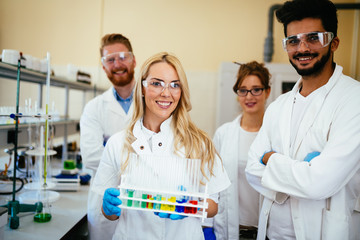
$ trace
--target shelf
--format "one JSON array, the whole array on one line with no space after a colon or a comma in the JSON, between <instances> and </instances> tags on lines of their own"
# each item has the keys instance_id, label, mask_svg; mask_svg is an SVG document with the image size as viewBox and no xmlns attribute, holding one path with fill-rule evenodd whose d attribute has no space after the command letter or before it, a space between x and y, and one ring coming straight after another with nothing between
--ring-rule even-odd
<instances>
[{"instance_id":1,"label":"shelf","mask_svg":"<svg viewBox=\"0 0 360 240\"><path fill-rule=\"evenodd\" d=\"M78 124L79 122L79 120L69 119L60 119L62 120L55 121L51 121L50 120L49 125L63 125ZM15 124L0 124L0 130L9 129L13 129L15 128ZM29 123L21 123L18 125L19 129L27 128L29 125ZM30 123L32 127L33 126L34 126L38 123ZM40 124L44 125L46 123L44 122L40 122Z\"/></svg>"},{"instance_id":2,"label":"shelf","mask_svg":"<svg viewBox=\"0 0 360 240\"><path fill-rule=\"evenodd\" d=\"M50 83L51 86L62 87L68 87L72 89L80 90L93 91L98 91L103 92L107 89L98 88L94 86L84 83L72 81L70 81L64 78L53 76L51 76ZM46 84L46 74L21 67L21 81L29 82L44 85ZM11 79L17 79L17 66L0 62L0 77Z\"/></svg>"},{"instance_id":3,"label":"shelf","mask_svg":"<svg viewBox=\"0 0 360 240\"><path fill-rule=\"evenodd\" d=\"M85 105L85 97L88 92L93 92L95 97L96 95L106 91L106 89L98 88L95 86L84 83L72 81L61 77L51 76L50 83L51 86L59 87L65 89L65 95L64 100L65 112L60 116L63 116L63 119L58 121L52 121L50 124L63 126L63 140L62 159L65 160L67 159L67 151L68 127L79 123L79 120L70 120L68 116L69 116L69 98L71 89L83 91L83 108ZM41 105L43 98L43 86L46 86L46 74L36 71L31 70L21 67L20 82L27 82L39 85L38 92L38 98L37 100L40 104L39 108L43 107ZM3 77L3 79L17 80L17 66L15 65L0 62L0 81ZM0 131L4 132L8 130L9 131L15 128L15 124L0 124ZM28 127L28 123L20 123L19 128L23 129ZM37 123L31 123L33 127Z\"/></svg>"}]
</instances>

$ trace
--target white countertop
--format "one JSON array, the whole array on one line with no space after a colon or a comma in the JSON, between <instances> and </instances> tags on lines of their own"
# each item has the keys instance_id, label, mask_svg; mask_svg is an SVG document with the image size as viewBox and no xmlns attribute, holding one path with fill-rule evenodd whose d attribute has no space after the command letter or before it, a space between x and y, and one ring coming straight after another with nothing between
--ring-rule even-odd
<instances>
[{"instance_id":1,"label":"white countertop","mask_svg":"<svg viewBox=\"0 0 360 240\"><path fill-rule=\"evenodd\" d=\"M52 203L51 212L52 217L50 221L46 223L40 223L34 222L33 218L35 214L33 213L20 213L17 215L20 219L20 224L18 229L10 229L8 223L5 227L4 236L6 240L20 240L24 239L28 240L55 239L60 239L76 225L82 218L86 217L87 209L87 198L89 186L88 185L80 187L79 191L73 192L60 192L60 199Z\"/></svg>"}]
</instances>

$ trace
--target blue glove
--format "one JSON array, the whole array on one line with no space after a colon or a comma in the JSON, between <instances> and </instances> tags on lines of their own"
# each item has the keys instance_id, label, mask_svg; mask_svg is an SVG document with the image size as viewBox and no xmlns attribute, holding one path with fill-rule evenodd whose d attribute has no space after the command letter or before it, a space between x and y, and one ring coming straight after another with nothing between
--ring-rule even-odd
<instances>
[{"instance_id":1,"label":"blue glove","mask_svg":"<svg viewBox=\"0 0 360 240\"><path fill-rule=\"evenodd\" d=\"M268 151L264 153L260 159L260 163L264 165L265 165L263 161L263 159L266 153L273 152L272 150L270 151Z\"/></svg>"},{"instance_id":2,"label":"blue glove","mask_svg":"<svg viewBox=\"0 0 360 240\"><path fill-rule=\"evenodd\" d=\"M304 161L309 162L315 157L319 156L320 154L320 152L315 151L313 152L312 152L308 154L307 155L304 159Z\"/></svg>"},{"instance_id":3,"label":"blue glove","mask_svg":"<svg viewBox=\"0 0 360 240\"><path fill-rule=\"evenodd\" d=\"M120 190L115 188L107 188L104 194L103 201L103 205L102 205L104 213L109 216L114 215L120 216L121 214L121 209L117 206L123 203L122 202L118 197L119 195L120 197Z\"/></svg>"},{"instance_id":4,"label":"blue glove","mask_svg":"<svg viewBox=\"0 0 360 240\"><path fill-rule=\"evenodd\" d=\"M153 213L161 218L170 218L172 220L180 220L186 217L188 216L185 216L176 214L172 214L161 212L155 212Z\"/></svg>"},{"instance_id":5,"label":"blue glove","mask_svg":"<svg viewBox=\"0 0 360 240\"><path fill-rule=\"evenodd\" d=\"M111 136L105 136L104 134L103 139L103 146L105 147L107 142L110 137Z\"/></svg>"},{"instance_id":6,"label":"blue glove","mask_svg":"<svg viewBox=\"0 0 360 240\"><path fill-rule=\"evenodd\" d=\"M88 174L81 174L79 175L80 179L80 184L83 185L88 184L91 178L92 177Z\"/></svg>"},{"instance_id":7,"label":"blue glove","mask_svg":"<svg viewBox=\"0 0 360 240\"><path fill-rule=\"evenodd\" d=\"M214 229L210 227L204 227L203 230L203 232L205 240L216 240L216 235L215 237Z\"/></svg>"}]
</instances>

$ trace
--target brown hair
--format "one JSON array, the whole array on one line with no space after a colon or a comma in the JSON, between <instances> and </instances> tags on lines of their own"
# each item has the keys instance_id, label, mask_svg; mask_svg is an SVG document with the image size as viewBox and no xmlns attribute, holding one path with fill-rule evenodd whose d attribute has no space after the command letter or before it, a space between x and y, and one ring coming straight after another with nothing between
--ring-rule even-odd
<instances>
[{"instance_id":1,"label":"brown hair","mask_svg":"<svg viewBox=\"0 0 360 240\"><path fill-rule=\"evenodd\" d=\"M116 43L120 43L124 45L130 52L133 52L131 44L128 38L120 34L112 33L114 34L106 34L101 40L100 55L103 56L103 48L106 46Z\"/></svg>"},{"instance_id":2,"label":"brown hair","mask_svg":"<svg viewBox=\"0 0 360 240\"><path fill-rule=\"evenodd\" d=\"M270 87L270 81L271 75L268 70L264 65L263 63L259 63L255 61L252 61L252 62L241 64L237 76L237 80L234 86L233 87L233 91L236 93L245 78L249 75L253 75L258 76L260 80L265 89L269 89Z\"/></svg>"}]
</instances>

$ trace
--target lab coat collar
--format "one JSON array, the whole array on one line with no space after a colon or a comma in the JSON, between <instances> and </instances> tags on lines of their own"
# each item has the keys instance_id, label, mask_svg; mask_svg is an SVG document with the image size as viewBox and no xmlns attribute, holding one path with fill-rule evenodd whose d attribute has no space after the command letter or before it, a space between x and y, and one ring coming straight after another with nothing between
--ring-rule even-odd
<instances>
[{"instance_id":1,"label":"lab coat collar","mask_svg":"<svg viewBox=\"0 0 360 240\"><path fill-rule=\"evenodd\" d=\"M137 121L134 126L133 133L136 139L135 141L131 144L135 152L140 155L143 154L152 154L155 150L154 148L152 152L145 135L142 129L142 123L143 119L142 119L138 121ZM163 122L160 126L160 132L153 136L153 142L161 141L162 147L163 148L165 149L169 149L169 144L172 144L172 140L173 136L171 127L172 117L171 115L168 119Z\"/></svg>"},{"instance_id":2,"label":"lab coat collar","mask_svg":"<svg viewBox=\"0 0 360 240\"><path fill-rule=\"evenodd\" d=\"M329 92L334 86L338 80L339 80L343 70L342 66L336 64L335 69L332 75L328 81L323 87L325 91L323 94L328 94ZM296 83L291 91L292 91L293 97L294 97L299 90L302 84L302 79L300 76L300 78Z\"/></svg>"},{"instance_id":3,"label":"lab coat collar","mask_svg":"<svg viewBox=\"0 0 360 240\"><path fill-rule=\"evenodd\" d=\"M292 153L289 153L293 156L295 155L300 146L303 139L311 127L318 115L323 105L328 94L335 85L339 80L342 73L342 66L336 65L333 75L331 77L325 85L318 89L319 91L310 104L300 124L295 141ZM295 95L299 89L301 82L301 78L294 87L292 91L292 98L294 99ZM293 103L291 105L291 109L290 114L292 111ZM290 134L289 136L289 142L290 140ZM291 117L289 123L290 125Z\"/></svg>"}]
</instances>

